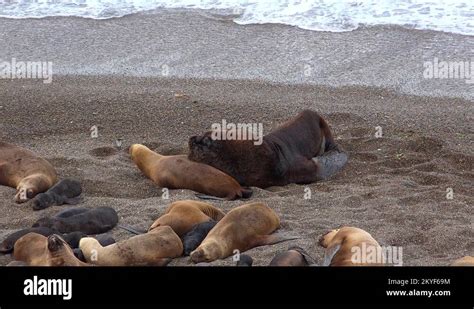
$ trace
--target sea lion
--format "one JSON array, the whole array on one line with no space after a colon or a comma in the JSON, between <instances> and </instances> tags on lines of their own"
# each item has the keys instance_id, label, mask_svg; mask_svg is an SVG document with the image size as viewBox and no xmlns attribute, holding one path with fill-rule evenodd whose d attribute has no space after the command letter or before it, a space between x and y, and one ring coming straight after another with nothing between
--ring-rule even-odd
<instances>
[{"instance_id":1,"label":"sea lion","mask_svg":"<svg viewBox=\"0 0 474 309\"><path fill-rule=\"evenodd\" d=\"M0 253L6 254L12 252L15 244L20 238L29 233L34 233L39 234L44 236L48 236L54 234L55 231L53 229L46 227L37 227L35 228L30 228L24 229L14 232L6 237L3 241L0 246Z\"/></svg>"},{"instance_id":2,"label":"sea lion","mask_svg":"<svg viewBox=\"0 0 474 309\"><path fill-rule=\"evenodd\" d=\"M182 237L182 239L184 250L184 255L187 256L199 246L205 238L209 232L217 223L216 221L212 220L197 224L189 231Z\"/></svg>"},{"instance_id":3,"label":"sea lion","mask_svg":"<svg viewBox=\"0 0 474 309\"><path fill-rule=\"evenodd\" d=\"M16 261L24 262L30 266L88 266L88 265L78 260L74 255L72 250L60 236L55 234L46 237L42 235L34 233L28 233L17 241L14 248L13 256Z\"/></svg>"},{"instance_id":4,"label":"sea lion","mask_svg":"<svg viewBox=\"0 0 474 309\"><path fill-rule=\"evenodd\" d=\"M245 254L241 254L238 261L237 260L236 266L245 267L251 267L253 265L253 261L252 257L249 256Z\"/></svg>"},{"instance_id":5,"label":"sea lion","mask_svg":"<svg viewBox=\"0 0 474 309\"><path fill-rule=\"evenodd\" d=\"M299 115L283 124L277 129L263 137L262 145L257 145L251 140L221 140L213 139L213 132L208 132L201 136L194 136L189 139L189 148L190 152L188 158L192 161L210 165L220 170L234 178L243 186L254 186L262 188L273 186L283 186L290 183L305 184L327 179L338 172L346 164L348 157L335 142L327 122L315 112L310 110L304 110Z\"/></svg>"},{"instance_id":6,"label":"sea lion","mask_svg":"<svg viewBox=\"0 0 474 309\"><path fill-rule=\"evenodd\" d=\"M34 198L32 202L34 210L39 210L44 209L53 205L59 206L64 204L68 204L73 205L78 204L80 200L79 196L82 192L81 182L73 179L63 179L57 183L52 187L44 193L40 193Z\"/></svg>"},{"instance_id":7,"label":"sea lion","mask_svg":"<svg viewBox=\"0 0 474 309\"><path fill-rule=\"evenodd\" d=\"M4 241L0 245L0 253L4 254L11 253L17 240L23 236L29 233L34 233L42 235L47 237L54 234L59 234L59 232L47 227L36 227L34 228L29 228L17 231L7 236ZM60 235L72 249L78 248L80 239L84 237L88 237L84 232L73 232ZM111 244L115 242L114 238L109 235L105 234L93 236L104 246Z\"/></svg>"},{"instance_id":8,"label":"sea lion","mask_svg":"<svg viewBox=\"0 0 474 309\"><path fill-rule=\"evenodd\" d=\"M118 222L118 216L115 210L109 207L96 207L98 208L87 209L84 211L74 210L76 211L68 210L59 213L57 216L41 218L34 223L32 227L48 227L62 233L67 233L79 231L89 235L94 234L100 234L108 231L115 227Z\"/></svg>"},{"instance_id":9,"label":"sea lion","mask_svg":"<svg viewBox=\"0 0 474 309\"><path fill-rule=\"evenodd\" d=\"M0 253L6 254L7 253L11 253L17 240L23 236L29 233L36 233L47 237L56 233L57 234L58 232L48 227L35 227L33 228L29 228L20 230L13 233L7 236L0 246ZM69 245L72 249L73 248L77 247L79 242L80 238L88 236L81 232L73 232L69 233L60 235Z\"/></svg>"},{"instance_id":10,"label":"sea lion","mask_svg":"<svg viewBox=\"0 0 474 309\"><path fill-rule=\"evenodd\" d=\"M462 258L460 258L454 261L451 265L452 266L474 266L474 257L470 256L466 256Z\"/></svg>"},{"instance_id":11,"label":"sea lion","mask_svg":"<svg viewBox=\"0 0 474 309\"><path fill-rule=\"evenodd\" d=\"M366 254L370 252L368 251L369 247L371 252L374 250L381 250L381 248L377 241L367 232L361 229L353 227L342 227L342 228L331 230L322 236L319 241L320 246L326 248L323 266L379 266L385 264L385 261L382 256L382 261L368 262L365 263L354 260L356 250L361 252L366 248Z\"/></svg>"},{"instance_id":12,"label":"sea lion","mask_svg":"<svg viewBox=\"0 0 474 309\"><path fill-rule=\"evenodd\" d=\"M105 247L110 245L116 243L115 239L110 235L106 234L101 234L93 237L97 240L102 247ZM81 262L86 262L86 260L82 251L79 247L79 241L77 247L73 247L73 252L77 259L78 258ZM84 238L83 236L81 239Z\"/></svg>"},{"instance_id":13,"label":"sea lion","mask_svg":"<svg viewBox=\"0 0 474 309\"><path fill-rule=\"evenodd\" d=\"M296 246L290 246L287 251L278 253L272 260L268 266L308 266L316 264L314 260L305 250L300 247Z\"/></svg>"},{"instance_id":14,"label":"sea lion","mask_svg":"<svg viewBox=\"0 0 474 309\"><path fill-rule=\"evenodd\" d=\"M252 190L248 188L242 188L236 180L215 168L208 165L198 163L190 161L186 155L164 156L159 154L140 144L134 144L129 149L131 158L142 172L155 183L160 187L164 187L172 189L189 189L198 192L230 200L241 198L247 198L251 196Z\"/></svg>"},{"instance_id":15,"label":"sea lion","mask_svg":"<svg viewBox=\"0 0 474 309\"><path fill-rule=\"evenodd\" d=\"M222 211L210 204L198 201L190 200L183 200L172 203L161 217L160 217L153 223L149 229L150 231L157 227L168 225L181 237L193 228L197 224L213 220L218 221L222 219L225 215Z\"/></svg>"},{"instance_id":16,"label":"sea lion","mask_svg":"<svg viewBox=\"0 0 474 309\"><path fill-rule=\"evenodd\" d=\"M0 142L0 185L8 186L16 189L15 202L20 203L25 202L34 197L39 193L44 192L57 182L57 175L53 166L46 160L37 156L32 152L23 148L8 143Z\"/></svg>"},{"instance_id":17,"label":"sea lion","mask_svg":"<svg viewBox=\"0 0 474 309\"><path fill-rule=\"evenodd\" d=\"M87 262L97 265L104 266L164 266L170 262L172 258L181 257L183 250L183 246L181 241L177 234L168 226L160 226L145 234L138 235L103 248L95 238L83 238L80 242L80 248Z\"/></svg>"},{"instance_id":18,"label":"sea lion","mask_svg":"<svg viewBox=\"0 0 474 309\"><path fill-rule=\"evenodd\" d=\"M281 235L270 234L280 227L280 220L278 216L271 208L264 204L258 202L242 205L235 208L228 212L216 225L209 233L197 249L191 252L191 258L194 263L205 262L211 262L218 259L223 259L233 254L235 249L243 252L258 246L274 244L280 242L298 238L296 237L285 237Z\"/></svg>"}]
</instances>

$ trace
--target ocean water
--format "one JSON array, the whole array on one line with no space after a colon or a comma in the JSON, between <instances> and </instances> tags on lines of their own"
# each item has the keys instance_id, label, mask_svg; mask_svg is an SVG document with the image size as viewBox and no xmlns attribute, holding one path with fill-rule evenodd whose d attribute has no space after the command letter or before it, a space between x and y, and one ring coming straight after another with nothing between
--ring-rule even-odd
<instances>
[{"instance_id":1,"label":"ocean water","mask_svg":"<svg viewBox=\"0 0 474 309\"><path fill-rule=\"evenodd\" d=\"M86 18L101 19L115 18L134 13L162 8L178 8L212 10L213 14L220 14L232 17L237 24L254 24L277 23L291 25L310 30L339 32L357 29L361 25L397 25L417 29L427 29L469 35L474 35L474 0L314 0L171 0L0 0L0 17L13 18L40 18L50 16L77 16Z\"/></svg>"}]
</instances>

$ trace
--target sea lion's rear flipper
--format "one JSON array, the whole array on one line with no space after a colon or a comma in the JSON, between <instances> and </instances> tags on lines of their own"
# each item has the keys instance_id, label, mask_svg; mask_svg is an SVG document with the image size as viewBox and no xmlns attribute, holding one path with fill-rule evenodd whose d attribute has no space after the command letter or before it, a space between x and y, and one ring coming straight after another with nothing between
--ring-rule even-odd
<instances>
[{"instance_id":1,"label":"sea lion's rear flipper","mask_svg":"<svg viewBox=\"0 0 474 309\"><path fill-rule=\"evenodd\" d=\"M79 195L78 197L70 198L68 198L64 199L64 203L67 204L71 205L75 205L79 204L82 200L82 199Z\"/></svg>"},{"instance_id":2,"label":"sea lion's rear flipper","mask_svg":"<svg viewBox=\"0 0 474 309\"><path fill-rule=\"evenodd\" d=\"M331 263L333 258L335 255L339 250L341 246L342 245L338 244L331 247L330 247L325 250L325 254L323 264L322 266L330 266Z\"/></svg>"},{"instance_id":3,"label":"sea lion's rear flipper","mask_svg":"<svg viewBox=\"0 0 474 309\"><path fill-rule=\"evenodd\" d=\"M249 187L242 187L242 198L250 198L252 196L253 192L253 190Z\"/></svg>"},{"instance_id":4,"label":"sea lion's rear flipper","mask_svg":"<svg viewBox=\"0 0 474 309\"><path fill-rule=\"evenodd\" d=\"M275 234L267 235L257 236L251 244L252 246L250 247L255 247L259 246L270 245L286 241L297 239L301 238L297 236L290 236L279 233L273 233Z\"/></svg>"},{"instance_id":5,"label":"sea lion's rear flipper","mask_svg":"<svg viewBox=\"0 0 474 309\"><path fill-rule=\"evenodd\" d=\"M311 159L318 165L318 179L325 180L335 175L344 167L348 160L348 156L345 152L337 150L332 150L327 152L320 156L314 157Z\"/></svg>"},{"instance_id":6,"label":"sea lion's rear flipper","mask_svg":"<svg viewBox=\"0 0 474 309\"><path fill-rule=\"evenodd\" d=\"M136 228L126 225L119 224L116 226L122 229L137 235L143 234L147 233L147 231Z\"/></svg>"},{"instance_id":7,"label":"sea lion's rear flipper","mask_svg":"<svg viewBox=\"0 0 474 309\"><path fill-rule=\"evenodd\" d=\"M227 200L226 198L222 198L209 195L198 193L197 193L194 195L200 199L207 200L219 200L223 201Z\"/></svg>"}]
</instances>

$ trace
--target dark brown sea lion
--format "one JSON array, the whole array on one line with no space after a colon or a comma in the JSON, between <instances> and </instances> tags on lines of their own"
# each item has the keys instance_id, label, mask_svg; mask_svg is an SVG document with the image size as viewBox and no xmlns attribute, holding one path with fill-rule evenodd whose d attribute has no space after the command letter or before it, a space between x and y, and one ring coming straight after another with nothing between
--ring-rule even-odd
<instances>
[{"instance_id":1,"label":"dark brown sea lion","mask_svg":"<svg viewBox=\"0 0 474 309\"><path fill-rule=\"evenodd\" d=\"M217 223L217 221L212 220L196 224L192 229L185 234L182 238L183 245L184 249L184 255L187 256L199 246L205 238L209 232Z\"/></svg>"},{"instance_id":2,"label":"dark brown sea lion","mask_svg":"<svg viewBox=\"0 0 474 309\"><path fill-rule=\"evenodd\" d=\"M193 200L183 200L181 201L173 202L168 208L165 213L154 222L149 229L149 231L161 226L169 226L181 237L191 230L196 224L207 222L212 220L217 221L221 220L225 214L219 209L210 204Z\"/></svg>"},{"instance_id":3,"label":"dark brown sea lion","mask_svg":"<svg viewBox=\"0 0 474 309\"><path fill-rule=\"evenodd\" d=\"M251 140L216 140L212 138L212 132L208 132L201 136L191 137L189 141L189 160L210 165L233 177L243 186L253 186L264 188L271 186L282 186L291 183L305 184L327 179L338 172L347 162L347 154L343 152L335 142L328 125L325 120L314 111L305 110L296 117L288 121L272 132L264 136L262 145L257 145Z\"/></svg>"},{"instance_id":4,"label":"dark brown sea lion","mask_svg":"<svg viewBox=\"0 0 474 309\"><path fill-rule=\"evenodd\" d=\"M34 197L39 193L44 192L57 182L57 177L56 171L50 163L44 159L37 156L32 152L23 148L11 144L0 142L0 185L8 186L16 189L15 201L18 203L23 203Z\"/></svg>"},{"instance_id":5,"label":"dark brown sea lion","mask_svg":"<svg viewBox=\"0 0 474 309\"><path fill-rule=\"evenodd\" d=\"M359 251L369 251L364 249L370 248L370 251L377 250L381 250L381 248L377 241L367 232L361 229L353 227L344 227L329 231L320 238L319 243L323 248L326 248L323 266L380 266L385 264L384 260L371 263L354 261L355 249Z\"/></svg>"},{"instance_id":6,"label":"dark brown sea lion","mask_svg":"<svg viewBox=\"0 0 474 309\"><path fill-rule=\"evenodd\" d=\"M82 192L81 182L73 179L63 179L57 183L52 187L44 193L39 194L34 198L32 202L34 210L39 210L44 209L53 205L59 206L64 204L68 204L73 205L78 204L80 200L79 196Z\"/></svg>"},{"instance_id":7,"label":"dark brown sea lion","mask_svg":"<svg viewBox=\"0 0 474 309\"><path fill-rule=\"evenodd\" d=\"M298 238L296 237L285 237L281 235L270 234L280 227L280 220L277 214L269 207L262 203L252 203L237 207L228 212L223 219L219 221L215 227L210 232L198 248L191 253L191 258L194 263L205 262L211 262L218 259L223 259L233 254L235 250L243 252L258 246L274 244L280 242Z\"/></svg>"},{"instance_id":8,"label":"dark brown sea lion","mask_svg":"<svg viewBox=\"0 0 474 309\"><path fill-rule=\"evenodd\" d=\"M32 266L88 266L88 265L80 261L75 257L71 248L59 235L54 234L47 237L34 233L28 233L17 241L14 248L13 256L16 261L20 261Z\"/></svg>"},{"instance_id":9,"label":"dark brown sea lion","mask_svg":"<svg viewBox=\"0 0 474 309\"><path fill-rule=\"evenodd\" d=\"M284 252L281 252L274 257L271 262L269 266L308 266L316 264L314 260L305 250L300 247L294 246L288 248L288 250Z\"/></svg>"},{"instance_id":10,"label":"dark brown sea lion","mask_svg":"<svg viewBox=\"0 0 474 309\"><path fill-rule=\"evenodd\" d=\"M98 207L93 209L81 208L74 210L68 210L58 213L57 216L41 218L34 223L32 227L48 227L61 233L67 233L79 231L89 235L99 234L107 232L116 226L118 222L118 216L115 210L109 207Z\"/></svg>"},{"instance_id":11,"label":"dark brown sea lion","mask_svg":"<svg viewBox=\"0 0 474 309\"><path fill-rule=\"evenodd\" d=\"M182 242L176 233L168 226L161 226L145 234L138 235L103 248L95 238L82 238L80 242L80 248L87 262L97 265L104 266L163 266L169 263L171 259L181 256L183 251Z\"/></svg>"},{"instance_id":12,"label":"dark brown sea lion","mask_svg":"<svg viewBox=\"0 0 474 309\"><path fill-rule=\"evenodd\" d=\"M208 165L198 163L190 161L186 155L164 156L159 154L140 144L134 144L129 149L131 158L142 172L155 183L160 187L172 189L189 189L198 192L230 200L250 197L252 193L251 189L247 188L242 188L236 180L215 168Z\"/></svg>"}]
</instances>

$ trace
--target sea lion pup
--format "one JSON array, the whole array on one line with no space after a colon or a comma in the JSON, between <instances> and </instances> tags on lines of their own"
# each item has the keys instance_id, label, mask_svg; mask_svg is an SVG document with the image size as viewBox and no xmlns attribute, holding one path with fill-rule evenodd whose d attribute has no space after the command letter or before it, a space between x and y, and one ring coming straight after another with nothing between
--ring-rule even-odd
<instances>
[{"instance_id":1,"label":"sea lion pup","mask_svg":"<svg viewBox=\"0 0 474 309\"><path fill-rule=\"evenodd\" d=\"M325 120L312 110L304 110L299 115L283 124L277 129L263 137L262 145L257 145L251 140L220 140L213 138L214 134L210 131L201 136L192 136L189 141L189 160L210 165L233 177L243 186L254 186L262 188L273 186L283 186L290 183L305 184L327 179L338 172L346 163L348 158L346 153L342 152L334 140L328 125Z\"/></svg>"},{"instance_id":2,"label":"sea lion pup","mask_svg":"<svg viewBox=\"0 0 474 309\"><path fill-rule=\"evenodd\" d=\"M183 251L183 246L181 241L177 234L168 226L162 226L154 229L150 232L132 237L123 241L104 247L101 246L95 238L83 238L80 242L80 248L87 262L97 265L104 266L165 266L174 258L181 256Z\"/></svg>"},{"instance_id":3,"label":"sea lion pup","mask_svg":"<svg viewBox=\"0 0 474 309\"><path fill-rule=\"evenodd\" d=\"M0 185L3 185L15 188L17 190L14 200L18 203L23 203L34 197L39 193L44 192L57 182L57 177L56 171L50 163L44 159L36 156L33 152L11 144L0 142Z\"/></svg>"},{"instance_id":4,"label":"sea lion pup","mask_svg":"<svg viewBox=\"0 0 474 309\"><path fill-rule=\"evenodd\" d=\"M12 252L15 244L20 238L29 233L34 233L39 234L44 236L48 236L54 234L55 231L53 229L46 227L38 227L34 228L29 228L20 230L8 235L3 241L0 246L0 253L6 254Z\"/></svg>"},{"instance_id":5,"label":"sea lion pup","mask_svg":"<svg viewBox=\"0 0 474 309\"><path fill-rule=\"evenodd\" d=\"M210 232L198 248L191 253L191 258L194 263L205 262L211 262L218 259L223 259L233 254L234 250L238 250L243 252L258 246L274 244L280 242L298 238L296 237L285 237L281 235L269 235L280 227L280 221L278 216L269 206L259 202L243 205L235 208L228 212L223 219L219 221L216 225Z\"/></svg>"},{"instance_id":6,"label":"sea lion pup","mask_svg":"<svg viewBox=\"0 0 474 309\"><path fill-rule=\"evenodd\" d=\"M13 256L15 260L24 262L30 266L86 266L88 265L80 261L75 257L71 248L59 235L54 234L47 237L34 233L29 233L19 239L15 244Z\"/></svg>"},{"instance_id":7,"label":"sea lion pup","mask_svg":"<svg viewBox=\"0 0 474 309\"><path fill-rule=\"evenodd\" d=\"M0 246L0 253L7 254L5 253L10 253L13 251L15 243L19 239L23 236L29 233L34 233L42 235L46 237L54 234L59 232L47 227L36 227L34 228L29 228L17 231L7 236ZM60 236L68 243L71 248L77 248L80 238L87 236L87 235L81 232L73 232L71 233L64 234Z\"/></svg>"},{"instance_id":8,"label":"sea lion pup","mask_svg":"<svg viewBox=\"0 0 474 309\"><path fill-rule=\"evenodd\" d=\"M199 246L205 238L209 232L217 223L216 221L212 220L197 224L188 232L182 237L182 239L184 250L184 255L187 256Z\"/></svg>"},{"instance_id":9,"label":"sea lion pup","mask_svg":"<svg viewBox=\"0 0 474 309\"><path fill-rule=\"evenodd\" d=\"M252 257L248 256L249 255L242 254L236 264L236 266L245 267L251 267L253 265L253 261Z\"/></svg>"},{"instance_id":10,"label":"sea lion pup","mask_svg":"<svg viewBox=\"0 0 474 309\"><path fill-rule=\"evenodd\" d=\"M160 217L153 223L149 229L150 231L157 227L168 225L181 237L193 228L197 224L211 220L220 221L225 215L221 210L210 204L198 201L190 200L183 200L172 203L161 217Z\"/></svg>"},{"instance_id":11,"label":"sea lion pup","mask_svg":"<svg viewBox=\"0 0 474 309\"><path fill-rule=\"evenodd\" d=\"M68 204L73 205L78 204L80 200L79 196L82 192L81 182L73 179L63 179L57 183L47 191L43 193L38 194L33 200L32 204L34 210L39 210L44 209L53 205L59 206L64 204Z\"/></svg>"},{"instance_id":12,"label":"sea lion pup","mask_svg":"<svg viewBox=\"0 0 474 309\"><path fill-rule=\"evenodd\" d=\"M247 198L251 196L252 192L251 188L242 188L236 180L219 170L208 165L198 163L190 161L186 155L164 156L159 154L140 144L135 144L129 147L129 151L131 158L142 172L155 183L160 187L175 189L187 189L213 196L230 200L241 198Z\"/></svg>"},{"instance_id":13,"label":"sea lion pup","mask_svg":"<svg viewBox=\"0 0 474 309\"><path fill-rule=\"evenodd\" d=\"M48 218L49 217L41 218L34 223L32 227L48 227L62 233L67 233L79 231L89 235L96 234L100 234L109 231L117 225L118 221L118 216L115 210L109 207L96 207L98 208L87 209L84 211L81 209L76 211L68 210L61 212L58 215Z\"/></svg>"},{"instance_id":14,"label":"sea lion pup","mask_svg":"<svg viewBox=\"0 0 474 309\"><path fill-rule=\"evenodd\" d=\"M385 264L385 260L382 255L382 260L364 263L356 259L356 252L368 255L373 252L381 252L381 248L377 241L367 232L361 229L353 227L344 227L329 231L320 238L319 243L323 248L326 248L324 261L322 266L381 266Z\"/></svg>"},{"instance_id":15,"label":"sea lion pup","mask_svg":"<svg viewBox=\"0 0 474 309\"><path fill-rule=\"evenodd\" d=\"M308 266L316 264L314 260L305 250L300 247L296 246L290 246L287 251L278 253L272 260L268 266Z\"/></svg>"},{"instance_id":16,"label":"sea lion pup","mask_svg":"<svg viewBox=\"0 0 474 309\"><path fill-rule=\"evenodd\" d=\"M460 258L454 261L451 265L452 266L474 266L474 257L470 256L466 256L462 258Z\"/></svg>"}]
</instances>

